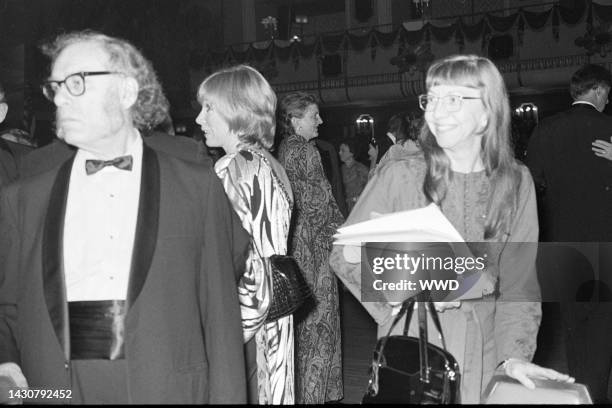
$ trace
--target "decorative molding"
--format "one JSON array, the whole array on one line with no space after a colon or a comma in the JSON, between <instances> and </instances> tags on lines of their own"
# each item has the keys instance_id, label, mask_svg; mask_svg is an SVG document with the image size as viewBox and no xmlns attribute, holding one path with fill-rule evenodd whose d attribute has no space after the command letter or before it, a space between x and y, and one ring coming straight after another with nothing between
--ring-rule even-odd
<instances>
[{"instance_id":1,"label":"decorative molding","mask_svg":"<svg viewBox=\"0 0 612 408\"><path fill-rule=\"evenodd\" d=\"M583 55L566 55L564 56L560 56L536 58L523 60L498 63L496 65L502 73L516 72L520 70L521 72L530 71L563 68L573 66L580 66L590 62L590 57Z\"/></svg>"},{"instance_id":2,"label":"decorative molding","mask_svg":"<svg viewBox=\"0 0 612 408\"><path fill-rule=\"evenodd\" d=\"M397 26L372 26L367 30L361 28L303 36L302 41L298 43L277 40L254 43L245 43L230 45L221 50L213 51L207 54L207 66L212 69L230 62L243 62L253 58L257 60L271 58L286 61L292 54L305 59L327 53L335 53L343 49L351 51L363 51L366 47L370 48L373 60L376 56L376 49L387 48L403 43L415 46L428 41L443 43L454 40L461 49L466 40L472 41L481 40L484 50L491 35L516 31L520 46L526 29L538 31L549 25L553 39L558 40L561 24L571 26L586 18L589 23L596 17L600 22L612 21L612 6L598 4L585 0L575 0L580 7L566 8L562 2L551 2L544 4L548 9L542 11L542 6L528 5L524 7L482 13L481 18L468 24L468 16L464 15L429 21L409 21Z\"/></svg>"},{"instance_id":3,"label":"decorative molding","mask_svg":"<svg viewBox=\"0 0 612 408\"><path fill-rule=\"evenodd\" d=\"M315 91L345 88L351 89L388 84L396 84L401 85L402 89L408 94L415 94L415 92L420 92L424 89L423 78L414 79L409 75L405 73L391 72L391 73L351 76L346 78L328 79L282 83L273 83L272 85L277 93L285 93L297 91ZM553 69L572 67L577 67L590 62L589 57L584 55L566 55L562 56L528 59L501 63L496 65L502 73L509 73L535 71ZM608 67L612 64L612 61L601 61L602 64Z\"/></svg>"}]
</instances>

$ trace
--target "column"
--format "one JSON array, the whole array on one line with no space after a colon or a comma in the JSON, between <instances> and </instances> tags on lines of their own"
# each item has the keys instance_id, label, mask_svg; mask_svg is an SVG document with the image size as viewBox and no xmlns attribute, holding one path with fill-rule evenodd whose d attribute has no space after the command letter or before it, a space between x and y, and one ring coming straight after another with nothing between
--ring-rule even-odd
<instances>
[{"instance_id":1,"label":"column","mask_svg":"<svg viewBox=\"0 0 612 408\"><path fill-rule=\"evenodd\" d=\"M243 37L242 42L252 42L256 41L256 27L255 4L255 0L241 0L242 16Z\"/></svg>"},{"instance_id":2,"label":"column","mask_svg":"<svg viewBox=\"0 0 612 408\"><path fill-rule=\"evenodd\" d=\"M355 0L345 0L345 29L348 30L351 28L352 24L352 13L353 1Z\"/></svg>"},{"instance_id":3,"label":"column","mask_svg":"<svg viewBox=\"0 0 612 408\"><path fill-rule=\"evenodd\" d=\"M378 20L377 25L384 25L388 24L390 25L393 23L392 18L392 0L376 0L376 12ZM391 31L391 26L387 27L380 28L384 31Z\"/></svg>"}]
</instances>

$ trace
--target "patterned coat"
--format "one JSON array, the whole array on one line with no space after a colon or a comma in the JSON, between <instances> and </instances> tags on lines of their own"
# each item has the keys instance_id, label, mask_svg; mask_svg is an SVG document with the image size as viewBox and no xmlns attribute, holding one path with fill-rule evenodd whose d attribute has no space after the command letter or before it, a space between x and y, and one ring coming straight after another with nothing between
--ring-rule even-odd
<instances>
[{"instance_id":1,"label":"patterned coat","mask_svg":"<svg viewBox=\"0 0 612 408\"><path fill-rule=\"evenodd\" d=\"M311 404L340 400L343 396L341 353L341 336L337 280L329 268L328 260L331 248L332 236L343 221L343 217L333 196L331 186L325 176L319 153L314 144L297 135L291 135L284 139L279 146L279 160L287 172L295 198L295 203L290 240L290 254L295 257L314 293L317 305L305 317L297 322L296 339L297 358L296 363L296 403Z\"/></svg>"},{"instance_id":2,"label":"patterned coat","mask_svg":"<svg viewBox=\"0 0 612 408\"><path fill-rule=\"evenodd\" d=\"M286 255L291 212L292 198L288 180L284 170L266 151L250 148L222 157L215 165L215 170L220 179L235 211L242 222L242 227L252 236L251 247L246 264L246 270L239 282L238 288L245 342L255 336L257 369L258 399L259 404L294 404L294 353L293 316L284 317L273 323L264 323L273 293L270 263L268 257L275 254ZM271 162L276 166L272 171Z\"/></svg>"}]
</instances>

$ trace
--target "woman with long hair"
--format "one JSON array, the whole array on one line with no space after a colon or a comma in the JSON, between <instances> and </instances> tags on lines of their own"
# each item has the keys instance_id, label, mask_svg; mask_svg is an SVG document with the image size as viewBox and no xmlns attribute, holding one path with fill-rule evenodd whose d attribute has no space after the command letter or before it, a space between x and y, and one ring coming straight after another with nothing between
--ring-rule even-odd
<instances>
[{"instance_id":1,"label":"woman with long hair","mask_svg":"<svg viewBox=\"0 0 612 408\"><path fill-rule=\"evenodd\" d=\"M457 55L436 61L428 69L426 81L427 94L419 96L419 103L426 116L419 138L422 153L395 156L379 167L363 192L345 226L369 219L372 212L383 214L421 208L434 202L468 244L486 242L490 262L485 272L490 279L492 293L497 286L498 297L493 300L468 300L436 304L449 350L458 361L461 372L461 397L463 403L479 403L484 389L496 371L517 379L526 386L533 387L532 377L574 381L569 376L532 364L541 316L538 285L535 267L535 247L538 237L535 191L529 170L514 159L510 143L510 111L507 92L501 74L489 59L472 55ZM333 268L343 281L361 282L360 264L347 262L342 247L334 247L330 261ZM375 304L363 304L379 325L379 336L387 334L395 308L391 303L380 302ZM430 342L440 344L439 340L430 337Z\"/></svg>"}]
</instances>

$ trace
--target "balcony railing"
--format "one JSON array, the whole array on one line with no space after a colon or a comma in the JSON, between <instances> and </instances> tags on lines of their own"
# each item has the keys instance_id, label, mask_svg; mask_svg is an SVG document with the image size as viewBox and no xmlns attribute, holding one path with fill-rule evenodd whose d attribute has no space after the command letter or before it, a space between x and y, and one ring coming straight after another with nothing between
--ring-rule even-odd
<instances>
[{"instance_id":1,"label":"balcony railing","mask_svg":"<svg viewBox=\"0 0 612 408\"><path fill-rule=\"evenodd\" d=\"M277 83L272 83L277 93L285 93L297 91L312 91L345 88L353 88L364 87L388 84L400 84L407 89L420 89L423 85L423 78L421 74L413 76L404 73L395 72L391 73L373 74L368 75L350 76L339 78L304 81ZM511 73L558 69L581 66L592 61L589 57L584 55L566 55L560 56L526 59L498 63L497 66L502 73L507 74ZM612 61L599 61L609 69L612 67ZM411 77L417 77L412 80Z\"/></svg>"}]
</instances>

